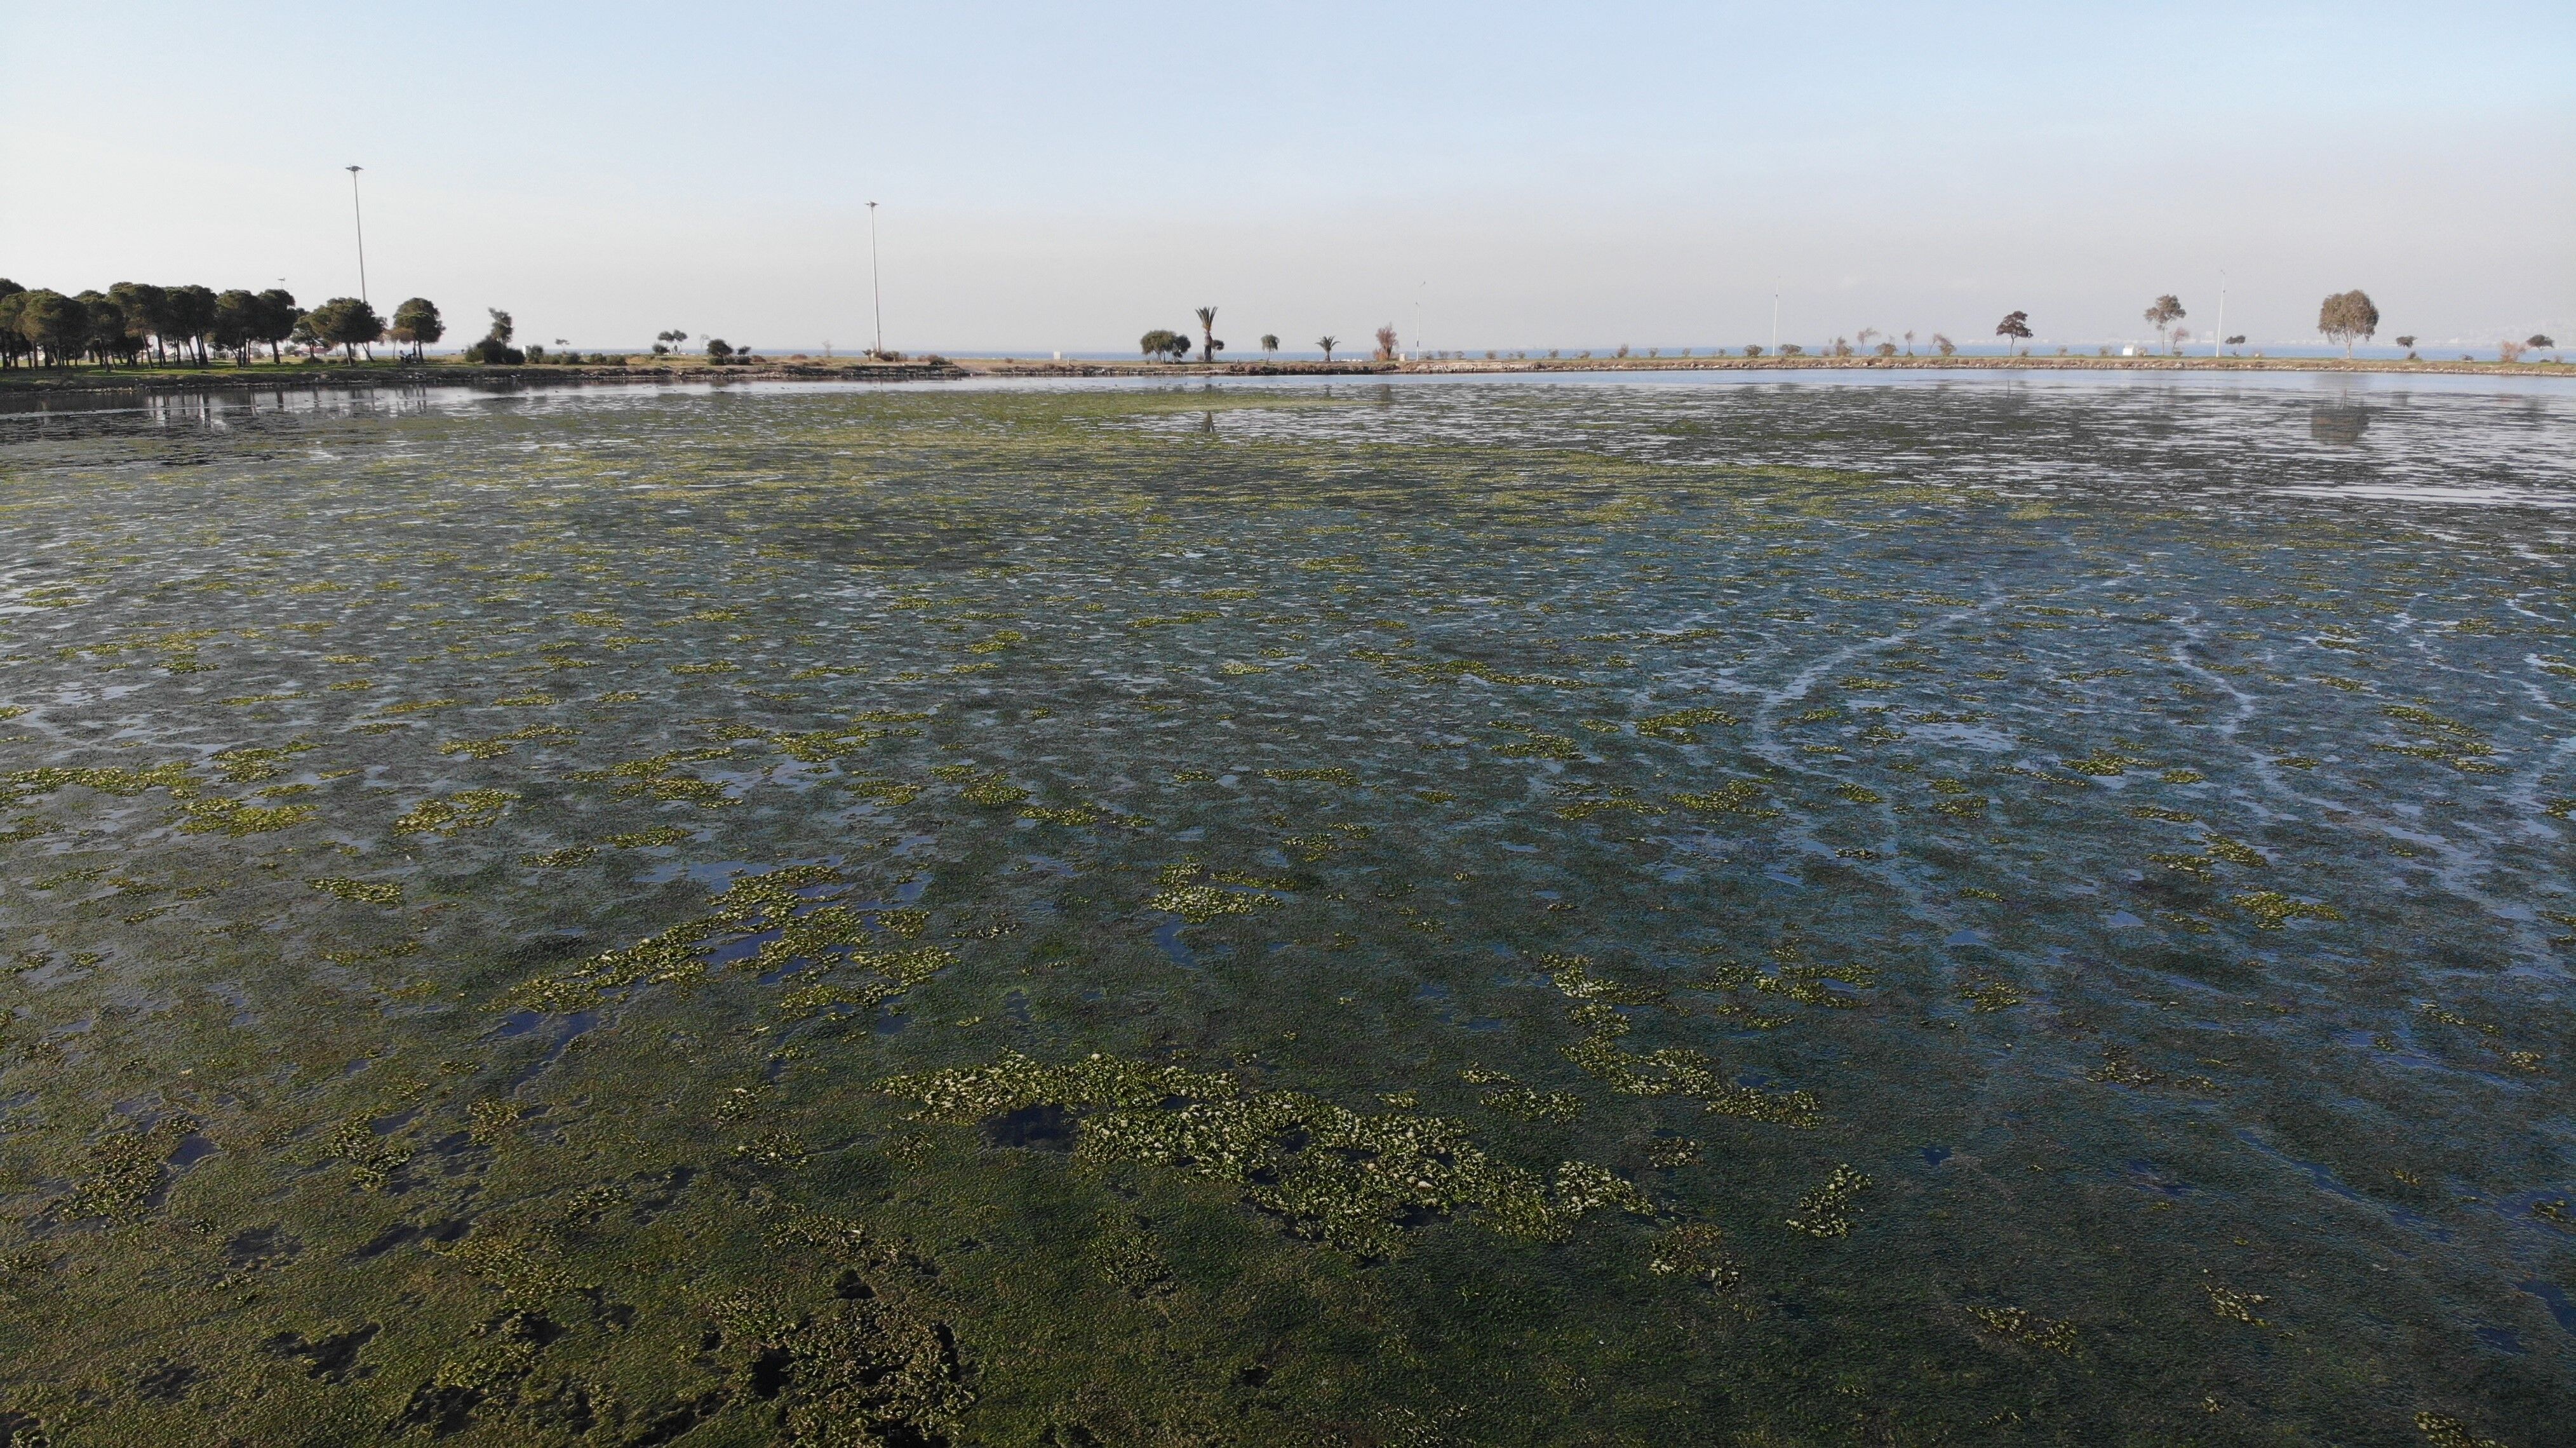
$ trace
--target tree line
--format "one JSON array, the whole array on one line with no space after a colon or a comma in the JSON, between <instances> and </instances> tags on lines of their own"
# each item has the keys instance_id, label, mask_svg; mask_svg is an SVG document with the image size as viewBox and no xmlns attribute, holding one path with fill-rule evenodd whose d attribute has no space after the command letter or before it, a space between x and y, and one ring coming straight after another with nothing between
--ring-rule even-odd
<instances>
[{"instance_id":1,"label":"tree line","mask_svg":"<svg viewBox=\"0 0 2576 1448\"><path fill-rule=\"evenodd\" d=\"M2366 293L2358 288L2327 296L2322 302L2316 329L2330 341L2342 343L2348 360L2355 345L2374 336L2381 320L2378 309ZM2171 355L2177 355L2191 335L2177 325L2189 315L2178 295L2168 293L2156 297L2142 313L2142 319L2155 329L2160 345ZM1995 335L2003 339L2008 350L2034 337L2027 311L2015 310L2003 318L1995 328ZM2241 334L2211 340L2226 346L2242 345L2247 338ZM2397 337L2398 344L2408 347L2411 359L2415 337Z\"/></svg>"},{"instance_id":2,"label":"tree line","mask_svg":"<svg viewBox=\"0 0 2576 1448\"><path fill-rule=\"evenodd\" d=\"M2358 288L2327 295L2321 302L2316 328L2320 335L2343 346L2346 359L2352 358L2355 347L2375 337L2382 320L2380 311L2366 292ZM2156 329L2160 343L2170 355L2177 355L2191 335L2176 325L2189 315L2180 299L2172 293L2158 296L2143 312L2143 319ZM2500 361L2518 363L2527 351L2555 347L2554 340L2543 334L2535 334L2521 342L2505 340L2497 347ZM2010 347L2033 337L2026 312L2016 310L2005 317L1994 330ZM2407 349L2407 360L2419 360L2416 335L2394 335L2394 344ZM2223 346L2242 346L2248 339L2243 333L2218 338L2214 330L2207 340ZM2462 354L2461 361L2473 360L2470 354Z\"/></svg>"},{"instance_id":3,"label":"tree line","mask_svg":"<svg viewBox=\"0 0 2576 1448\"><path fill-rule=\"evenodd\" d=\"M1195 347L1203 364L1212 363L1217 353L1225 349L1226 343L1212 334L1218 308L1206 305L1193 311L1201 332L1200 340L1194 344L1186 333L1163 328L1151 329L1140 336L1139 351L1148 358L1165 358L1174 363L1186 361ZM1398 359L1398 334L1392 323L1376 330L1378 347L1374 359L1383 362ZM1317 341L1328 364L1341 339L1327 334ZM1259 341L1266 358L1278 350L1281 342L1276 334L1264 334Z\"/></svg>"},{"instance_id":4,"label":"tree line","mask_svg":"<svg viewBox=\"0 0 2576 1448\"><path fill-rule=\"evenodd\" d=\"M2343 346L2349 359L2356 345L2374 337L2381 322L2379 310L2365 291L2354 289L2325 297L2317 321L2318 333ZM1213 336L1216 307L1196 308L1201 338L1194 343L1187 333L1161 327L1144 332L1138 345L1145 357L1184 362L1195 349L1201 363L1211 363L1226 344ZM2192 335L2177 325L2189 315L2178 295L2162 294L2147 306L2142 318L2156 330L2161 348L2176 355ZM2009 352L2035 337L2028 311L2014 309L1993 328ZM2499 357L2510 364L2531 351L2556 347L2553 339L2541 333L2519 342L2508 340L2499 345ZM1872 339L1888 336L1873 327L1858 332L1859 348L1883 359L1900 355L1892 336L1871 347ZM1389 324L1377 329L1375 360L1390 361L1399 358L1397 330ZM1825 348L1824 355L1843 358L1859 355L1850 339L1838 336ZM1954 356L1959 347L1947 337L1934 332L1930 340L1941 357ZM2220 337L2213 331L2205 340L2225 346L2242 346L2248 339L2242 334ZM1329 364L1341 340L1328 334L1316 340ZM2392 339L2417 361L2415 336L2403 334ZM1259 341L1265 357L1277 351L1279 338L1267 333ZM1777 350L1784 357L1806 356L1803 346L1783 344ZM1914 356L1915 332L1904 332L1904 356ZM1755 358L1765 355L1765 347L1750 344L1742 354ZM1615 356L1626 359L1630 349L1622 345ZM1489 349L1487 360L1500 355ZM1512 354L1526 360L1526 351Z\"/></svg>"},{"instance_id":5,"label":"tree line","mask_svg":"<svg viewBox=\"0 0 2576 1448\"><path fill-rule=\"evenodd\" d=\"M422 348L443 338L444 326L435 303L415 296L396 306L390 324L364 299L339 296L306 311L285 288L216 290L202 285L163 286L129 281L71 295L44 288L30 289L0 277L0 366L67 367L86 362L99 366L140 365L147 352L157 365L207 365L215 355L229 355L237 366L247 364L256 348L266 346L272 362L282 361L284 348L292 347L309 356L337 349L354 361L358 350L388 340L409 349L417 361Z\"/></svg>"}]
</instances>

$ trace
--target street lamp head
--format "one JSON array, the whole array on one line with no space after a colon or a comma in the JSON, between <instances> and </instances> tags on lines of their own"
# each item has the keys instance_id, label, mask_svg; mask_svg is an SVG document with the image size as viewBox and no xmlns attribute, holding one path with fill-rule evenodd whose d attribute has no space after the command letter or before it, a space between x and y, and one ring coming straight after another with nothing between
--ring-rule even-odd
<instances>
[{"instance_id":1,"label":"street lamp head","mask_svg":"<svg viewBox=\"0 0 2576 1448\"><path fill-rule=\"evenodd\" d=\"M354 174L363 169L361 166L353 164L344 168Z\"/></svg>"}]
</instances>

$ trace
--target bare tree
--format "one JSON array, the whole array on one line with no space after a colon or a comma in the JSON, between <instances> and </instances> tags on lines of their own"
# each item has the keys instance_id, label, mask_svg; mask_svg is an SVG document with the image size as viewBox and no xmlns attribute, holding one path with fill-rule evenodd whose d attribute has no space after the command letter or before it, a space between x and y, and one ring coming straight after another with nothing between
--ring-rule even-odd
<instances>
[{"instance_id":1,"label":"bare tree","mask_svg":"<svg viewBox=\"0 0 2576 1448\"><path fill-rule=\"evenodd\" d=\"M1375 338L1377 344L1376 361L1392 361L1396 359L1399 335L1394 325L1390 324L1376 329Z\"/></svg>"},{"instance_id":2,"label":"bare tree","mask_svg":"<svg viewBox=\"0 0 2576 1448\"><path fill-rule=\"evenodd\" d=\"M2329 295L2321 305L2317 329L2330 340L2342 342L2346 349L2346 359L2350 359L2355 343L2374 335L2380 319L2380 313L2364 291L2355 290Z\"/></svg>"}]
</instances>

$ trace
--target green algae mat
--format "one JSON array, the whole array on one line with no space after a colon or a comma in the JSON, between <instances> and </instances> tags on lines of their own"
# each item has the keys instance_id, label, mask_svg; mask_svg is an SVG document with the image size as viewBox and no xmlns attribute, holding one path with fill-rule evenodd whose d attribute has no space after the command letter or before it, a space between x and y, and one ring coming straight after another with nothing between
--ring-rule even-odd
<instances>
[{"instance_id":1,"label":"green algae mat","mask_svg":"<svg viewBox=\"0 0 2576 1448\"><path fill-rule=\"evenodd\" d=\"M2576 853L2576 393L2560 387L1881 382L388 394L0 416L0 1444L1090 1445L2565 1444L2576 1413Z\"/></svg>"}]
</instances>

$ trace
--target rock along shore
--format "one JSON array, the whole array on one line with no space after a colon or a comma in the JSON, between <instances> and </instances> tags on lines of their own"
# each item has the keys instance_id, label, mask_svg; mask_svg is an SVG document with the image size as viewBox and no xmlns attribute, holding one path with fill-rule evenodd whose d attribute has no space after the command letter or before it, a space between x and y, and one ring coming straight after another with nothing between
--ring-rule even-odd
<instances>
[{"instance_id":1,"label":"rock along shore","mask_svg":"<svg viewBox=\"0 0 2576 1448\"><path fill-rule=\"evenodd\" d=\"M0 395L117 392L184 392L221 389L531 385L578 383L727 383L749 381L909 382L987 377L1038 378L1139 378L1447 375L1711 371L1750 372L1852 371L1857 372L2274 372L2508 375L2576 378L2576 368L2562 363L2320 358L2027 356L1801 357L1606 358L1221 362L1217 364L981 358L895 363L764 363L746 366L593 365L481 366L458 364L159 369L144 372L0 370Z\"/></svg>"},{"instance_id":2,"label":"rock along shore","mask_svg":"<svg viewBox=\"0 0 2576 1448\"><path fill-rule=\"evenodd\" d=\"M491 366L452 364L347 366L311 365L154 369L150 371L18 369L0 371L0 393L189 392L217 389L287 389L585 383L687 383L796 380L889 382L956 379L974 375L964 367L943 362L840 365L766 364L751 366L699 367L581 365Z\"/></svg>"},{"instance_id":3,"label":"rock along shore","mask_svg":"<svg viewBox=\"0 0 2576 1448\"><path fill-rule=\"evenodd\" d=\"M2576 377L2576 366L2544 362L2514 363L2434 360L2234 357L1958 356L1838 357L1804 355L1789 357L1593 358L1316 362L1133 363L1092 360L959 359L957 365L976 376L1282 376L1305 375L1449 375L1688 371L1967 371L2342 372L2499 374Z\"/></svg>"}]
</instances>

